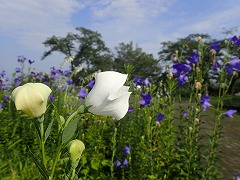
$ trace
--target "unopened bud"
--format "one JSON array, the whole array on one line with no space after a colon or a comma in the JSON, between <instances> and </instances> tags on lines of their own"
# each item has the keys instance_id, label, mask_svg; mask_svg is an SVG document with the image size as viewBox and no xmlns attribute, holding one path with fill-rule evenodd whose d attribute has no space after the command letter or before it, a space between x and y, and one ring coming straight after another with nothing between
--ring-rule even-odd
<instances>
[{"instance_id":1,"label":"unopened bud","mask_svg":"<svg viewBox=\"0 0 240 180\"><path fill-rule=\"evenodd\" d=\"M202 42L202 37L200 36L198 36L198 42Z\"/></svg>"},{"instance_id":2,"label":"unopened bud","mask_svg":"<svg viewBox=\"0 0 240 180\"><path fill-rule=\"evenodd\" d=\"M202 86L200 82L196 82L195 85L196 90L197 89L201 89Z\"/></svg>"},{"instance_id":3,"label":"unopened bud","mask_svg":"<svg viewBox=\"0 0 240 180\"><path fill-rule=\"evenodd\" d=\"M197 118L195 118L195 122L198 123L199 123L199 119Z\"/></svg>"},{"instance_id":4,"label":"unopened bud","mask_svg":"<svg viewBox=\"0 0 240 180\"><path fill-rule=\"evenodd\" d=\"M74 139L76 140L71 140L73 141L69 142L68 146L68 150L72 164L73 168L76 168L81 157L82 153L85 148L85 146L83 142L77 139Z\"/></svg>"}]
</instances>

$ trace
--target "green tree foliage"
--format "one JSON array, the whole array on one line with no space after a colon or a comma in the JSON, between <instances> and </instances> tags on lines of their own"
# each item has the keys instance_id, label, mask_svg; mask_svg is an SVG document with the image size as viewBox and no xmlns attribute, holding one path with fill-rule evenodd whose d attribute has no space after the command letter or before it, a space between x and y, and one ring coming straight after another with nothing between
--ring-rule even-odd
<instances>
[{"instance_id":1,"label":"green tree foliage","mask_svg":"<svg viewBox=\"0 0 240 180\"><path fill-rule=\"evenodd\" d=\"M115 46L116 53L114 59L114 64L113 69L120 72L127 73L126 70L126 66L129 65L133 67L132 73L131 74L135 76L139 76L143 78L149 77L153 79L157 79L161 73L161 69L158 63L158 60L155 59L152 54L148 54L142 51L142 49L138 47L134 47L133 42L129 42L131 43L120 43L116 48Z\"/></svg>"},{"instance_id":2,"label":"green tree foliage","mask_svg":"<svg viewBox=\"0 0 240 180\"><path fill-rule=\"evenodd\" d=\"M74 72L73 79L76 84L79 80L79 77L84 77L96 71L100 70L104 71L107 70L111 70L112 66L112 56L110 52L109 48L106 47L105 43L102 39L102 37L100 33L81 27L77 27L76 29L79 33L69 33L64 37L57 37L54 35L42 43L47 47L50 48L49 50L44 52L42 59L44 59L48 56L55 52L59 52L63 54L68 58L73 58L70 62L71 66L71 71ZM77 69L81 69L78 73Z\"/></svg>"},{"instance_id":3,"label":"green tree foliage","mask_svg":"<svg viewBox=\"0 0 240 180\"><path fill-rule=\"evenodd\" d=\"M178 38L176 42L170 41L163 42L161 43L162 47L160 51L158 53L160 62L163 61L171 61L176 54L176 50L180 53L178 54L181 59L178 59L178 61L182 62L189 58L190 55L193 51L198 49L198 37L202 37L203 41L208 44L212 43L213 42L217 40L211 39L211 37L207 34L189 34L189 35L183 38ZM205 53L209 53L209 50L208 52Z\"/></svg>"}]
</instances>

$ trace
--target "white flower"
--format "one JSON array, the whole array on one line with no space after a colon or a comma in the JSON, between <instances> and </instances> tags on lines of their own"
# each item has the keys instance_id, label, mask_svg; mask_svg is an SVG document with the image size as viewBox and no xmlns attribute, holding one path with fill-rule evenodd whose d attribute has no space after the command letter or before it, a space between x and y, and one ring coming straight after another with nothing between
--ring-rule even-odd
<instances>
[{"instance_id":1,"label":"white flower","mask_svg":"<svg viewBox=\"0 0 240 180\"><path fill-rule=\"evenodd\" d=\"M89 93L86 99L86 105L91 107L89 108L89 112L98 115L112 116L118 120L119 120L124 117L128 110L129 106L129 99L131 92L128 92L129 88L128 86L123 86L127 78L127 74L122 74L117 72L111 71L107 71L105 72L101 72L96 74L95 77L95 84L93 88Z\"/></svg>"},{"instance_id":2,"label":"white flower","mask_svg":"<svg viewBox=\"0 0 240 180\"><path fill-rule=\"evenodd\" d=\"M26 84L18 87L13 90L11 97L15 104L17 110L21 110L22 111L26 114L31 117L40 117L46 110L47 101L49 96L52 91L47 85L40 83L28 83Z\"/></svg>"}]
</instances>

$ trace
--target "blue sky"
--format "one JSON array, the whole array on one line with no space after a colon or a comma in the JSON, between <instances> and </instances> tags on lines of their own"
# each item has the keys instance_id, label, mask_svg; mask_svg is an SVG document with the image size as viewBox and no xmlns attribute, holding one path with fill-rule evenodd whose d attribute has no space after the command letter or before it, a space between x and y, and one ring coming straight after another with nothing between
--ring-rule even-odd
<instances>
[{"instance_id":1,"label":"blue sky","mask_svg":"<svg viewBox=\"0 0 240 180\"><path fill-rule=\"evenodd\" d=\"M38 71L43 71L48 73L52 66L59 68L65 58L62 55L55 53L44 60L40 61L42 54L46 49L42 43L48 37L54 35L63 37L69 32L75 32L75 27L84 27L100 33L107 46L113 50L119 43L123 42L127 43L132 41L140 47L146 52L152 54L157 58L157 54L161 48L160 43L169 40L174 41L178 38L184 37L192 33L207 33L214 38L227 38L227 36L222 34L223 28L229 29L235 27L238 29L234 35L239 35L240 30L240 26L239 0L140 0L40 0L16 0L6 1L2 0L0 4L0 71L5 69L8 75L14 72L15 68L19 66L17 59L17 55L23 55L29 59L36 61L32 66Z\"/></svg>"}]
</instances>

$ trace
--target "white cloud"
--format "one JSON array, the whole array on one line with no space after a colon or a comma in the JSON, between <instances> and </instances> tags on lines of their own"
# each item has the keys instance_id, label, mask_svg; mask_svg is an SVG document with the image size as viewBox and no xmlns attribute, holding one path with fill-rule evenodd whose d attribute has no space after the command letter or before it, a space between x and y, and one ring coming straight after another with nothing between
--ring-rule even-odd
<instances>
[{"instance_id":1,"label":"white cloud","mask_svg":"<svg viewBox=\"0 0 240 180\"><path fill-rule=\"evenodd\" d=\"M1 2L0 7L0 32L12 37L15 38L19 45L23 45L29 48L38 48L41 44L43 40L50 36L54 34L58 35L62 35L71 30L71 26L69 21L72 14L78 11L82 7L77 0L50 0L52 1L44 0L39 1L37 0L23 0L21 1L5 1Z\"/></svg>"}]
</instances>

